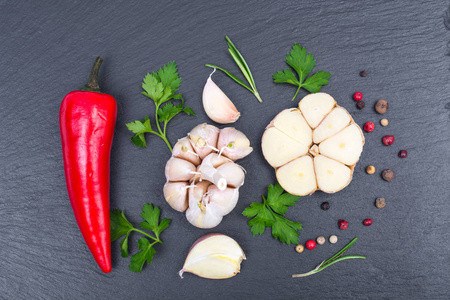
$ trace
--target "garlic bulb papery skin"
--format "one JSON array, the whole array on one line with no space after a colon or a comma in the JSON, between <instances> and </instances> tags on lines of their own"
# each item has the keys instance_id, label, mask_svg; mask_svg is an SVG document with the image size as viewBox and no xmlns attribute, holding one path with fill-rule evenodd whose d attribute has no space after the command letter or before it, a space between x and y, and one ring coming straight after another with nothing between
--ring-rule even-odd
<instances>
[{"instance_id":1,"label":"garlic bulb papery skin","mask_svg":"<svg viewBox=\"0 0 450 300\"><path fill-rule=\"evenodd\" d=\"M212 125L206 124L208 123L203 123L198 125L191 130L188 134L189 139L195 151L199 156L201 160L213 151L218 151L217 147L217 142L219 134L219 129Z\"/></svg>"},{"instance_id":2,"label":"garlic bulb papery skin","mask_svg":"<svg viewBox=\"0 0 450 300\"><path fill-rule=\"evenodd\" d=\"M203 159L202 163L208 164L214 166L212 167L216 168L226 163L231 162L232 162L232 160L224 156L220 155L216 153L211 153Z\"/></svg>"},{"instance_id":3,"label":"garlic bulb papery skin","mask_svg":"<svg viewBox=\"0 0 450 300\"><path fill-rule=\"evenodd\" d=\"M228 162L218 167L217 170L222 177L225 178L228 186L235 188L241 187L244 183L245 175L244 169L239 165L233 162Z\"/></svg>"},{"instance_id":4,"label":"garlic bulb papery skin","mask_svg":"<svg viewBox=\"0 0 450 300\"><path fill-rule=\"evenodd\" d=\"M165 199L172 208L180 212L184 212L188 207L188 196L187 198L188 190L188 182L167 182L164 186L163 191Z\"/></svg>"},{"instance_id":5,"label":"garlic bulb papery skin","mask_svg":"<svg viewBox=\"0 0 450 300\"><path fill-rule=\"evenodd\" d=\"M184 137L184 138L178 140L178 142L174 145L172 155L174 157L186 160L192 163L196 166L198 166L202 161L199 156L194 150L190 142L188 137Z\"/></svg>"},{"instance_id":6,"label":"garlic bulb papery skin","mask_svg":"<svg viewBox=\"0 0 450 300\"><path fill-rule=\"evenodd\" d=\"M209 206L215 206L218 211L224 216L230 213L234 209L237 204L239 197L239 188L227 188L223 191L219 190L216 186L212 185L208 187L207 195L209 203Z\"/></svg>"},{"instance_id":7,"label":"garlic bulb papery skin","mask_svg":"<svg viewBox=\"0 0 450 300\"><path fill-rule=\"evenodd\" d=\"M241 262L246 259L244 252L237 242L233 239L225 235L216 233L211 233L200 238L194 243L190 249L183 267L179 272L180 277L183 278L183 273L188 272L207 279L224 279L232 277L241 271L240 270Z\"/></svg>"},{"instance_id":8,"label":"garlic bulb papery skin","mask_svg":"<svg viewBox=\"0 0 450 300\"><path fill-rule=\"evenodd\" d=\"M208 78L204 87L202 96L203 104L204 109L209 118L214 121L221 124L226 124L235 122L239 118L240 114L233 103L219 87L213 82L211 78L212 73Z\"/></svg>"},{"instance_id":9,"label":"garlic bulb papery skin","mask_svg":"<svg viewBox=\"0 0 450 300\"><path fill-rule=\"evenodd\" d=\"M219 138L217 144L217 148L221 151L219 152L234 161L241 159L250 154L254 150L250 146L250 142L246 135L232 127L220 129Z\"/></svg>"},{"instance_id":10,"label":"garlic bulb papery skin","mask_svg":"<svg viewBox=\"0 0 450 300\"><path fill-rule=\"evenodd\" d=\"M209 181L215 185L221 190L224 190L227 186L227 181L225 177L219 173L218 169L216 169L213 165L211 160L209 156L211 155L215 155L216 154L212 153L203 160L201 165L198 167L197 172L201 174L200 175L201 180L205 180Z\"/></svg>"},{"instance_id":11,"label":"garlic bulb papery skin","mask_svg":"<svg viewBox=\"0 0 450 300\"><path fill-rule=\"evenodd\" d=\"M171 157L166 164L165 170L165 174L167 181L189 181L194 175L196 171L195 165L188 161L182 159Z\"/></svg>"},{"instance_id":12,"label":"garlic bulb papery skin","mask_svg":"<svg viewBox=\"0 0 450 300\"><path fill-rule=\"evenodd\" d=\"M189 207L186 211L186 217L189 222L193 225L199 228L212 228L218 225L222 221L223 217L219 210L215 206L210 207L208 201L207 189L210 183L205 181L199 183L194 187L189 190Z\"/></svg>"}]
</instances>

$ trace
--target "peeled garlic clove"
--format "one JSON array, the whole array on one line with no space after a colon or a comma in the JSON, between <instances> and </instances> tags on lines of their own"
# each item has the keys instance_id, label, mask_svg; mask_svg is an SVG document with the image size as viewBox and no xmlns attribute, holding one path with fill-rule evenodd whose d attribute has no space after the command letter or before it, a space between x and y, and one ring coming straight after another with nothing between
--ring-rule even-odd
<instances>
[{"instance_id":1,"label":"peeled garlic clove","mask_svg":"<svg viewBox=\"0 0 450 300\"><path fill-rule=\"evenodd\" d=\"M168 182L163 186L163 191L165 199L169 204L172 208L180 212L184 212L188 207L187 192L188 182Z\"/></svg>"},{"instance_id":2,"label":"peeled garlic clove","mask_svg":"<svg viewBox=\"0 0 450 300\"><path fill-rule=\"evenodd\" d=\"M204 87L203 92L203 106L205 111L209 118L218 123L222 124L226 124L235 122L239 117L240 113L235 106L222 90L213 82L210 75Z\"/></svg>"},{"instance_id":3,"label":"peeled garlic clove","mask_svg":"<svg viewBox=\"0 0 450 300\"><path fill-rule=\"evenodd\" d=\"M218 167L217 170L222 177L226 179L227 185L234 188L238 188L244 184L245 174L243 168L239 165L233 162L228 162Z\"/></svg>"},{"instance_id":4,"label":"peeled garlic clove","mask_svg":"<svg viewBox=\"0 0 450 300\"><path fill-rule=\"evenodd\" d=\"M231 212L237 204L239 196L239 188L227 188L223 191L219 190L216 186L212 185L208 187L209 205L215 207L218 212L219 212L224 216Z\"/></svg>"},{"instance_id":5,"label":"peeled garlic clove","mask_svg":"<svg viewBox=\"0 0 450 300\"><path fill-rule=\"evenodd\" d=\"M219 152L234 161L243 158L249 154L254 150L250 146L250 142L248 138L242 132L231 127L227 127L220 130L219 139L218 138L217 148L221 151Z\"/></svg>"},{"instance_id":6,"label":"peeled garlic clove","mask_svg":"<svg viewBox=\"0 0 450 300\"><path fill-rule=\"evenodd\" d=\"M188 138L184 136L184 138L178 140L178 142L174 145L172 155L174 157L183 159L188 161L192 163L196 166L198 166L201 162L201 160L199 156L194 150Z\"/></svg>"},{"instance_id":7,"label":"peeled garlic clove","mask_svg":"<svg viewBox=\"0 0 450 300\"><path fill-rule=\"evenodd\" d=\"M239 273L242 260L246 259L245 255L242 249L234 239L222 234L213 233L204 236L198 239L192 246L187 257L182 270L179 273L180 277L183 278L183 273L188 272L204 278L213 279L224 279L232 277Z\"/></svg>"},{"instance_id":8,"label":"peeled garlic clove","mask_svg":"<svg viewBox=\"0 0 450 300\"><path fill-rule=\"evenodd\" d=\"M199 155L200 159L202 159L212 152L215 151L219 152L216 147L219 133L219 129L217 127L204 123L198 125L191 130L188 135L190 141L195 151Z\"/></svg>"},{"instance_id":9,"label":"peeled garlic clove","mask_svg":"<svg viewBox=\"0 0 450 300\"><path fill-rule=\"evenodd\" d=\"M196 172L196 168L195 165L188 161L181 159L172 157L167 161L165 169L165 176L168 181L189 181L193 177Z\"/></svg>"}]
</instances>

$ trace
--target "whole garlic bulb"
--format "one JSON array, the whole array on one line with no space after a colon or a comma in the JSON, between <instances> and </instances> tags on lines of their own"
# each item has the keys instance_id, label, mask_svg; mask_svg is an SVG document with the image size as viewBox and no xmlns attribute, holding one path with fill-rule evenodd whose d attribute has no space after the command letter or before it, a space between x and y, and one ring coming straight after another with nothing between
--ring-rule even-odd
<instances>
[{"instance_id":1,"label":"whole garlic bulb","mask_svg":"<svg viewBox=\"0 0 450 300\"><path fill-rule=\"evenodd\" d=\"M197 126L190 132L187 138L182 138L175 144L173 154L166 164L166 176L167 182L164 187L164 197L171 207L180 212L186 211L186 217L190 223L199 228L213 228L221 222L224 216L231 212L237 204L239 196L239 188L243 185L245 177L245 170L233 161L249 154L252 149L244 140L248 140L243 133L233 128L227 130L223 129L219 132L224 133L222 140L227 142L231 140L238 146L230 151L218 151L219 128L205 123Z\"/></svg>"}]
</instances>

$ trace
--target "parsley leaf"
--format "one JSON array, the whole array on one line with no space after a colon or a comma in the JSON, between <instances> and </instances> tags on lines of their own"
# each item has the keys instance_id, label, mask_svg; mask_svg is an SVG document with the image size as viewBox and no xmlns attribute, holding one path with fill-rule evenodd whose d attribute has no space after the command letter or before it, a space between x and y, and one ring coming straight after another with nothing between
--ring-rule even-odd
<instances>
[{"instance_id":1,"label":"parsley leaf","mask_svg":"<svg viewBox=\"0 0 450 300\"><path fill-rule=\"evenodd\" d=\"M292 100L295 99L300 89L303 88L312 93L319 92L322 86L328 84L328 80L331 75L329 72L320 71L308 78L307 77L314 67L316 63L312 54L307 52L306 49L295 43L289 54L286 55L285 62L297 72L298 78L291 69L284 69L283 71L279 71L272 75L275 83L289 83L298 86L297 90Z\"/></svg>"},{"instance_id":2,"label":"parsley leaf","mask_svg":"<svg viewBox=\"0 0 450 300\"><path fill-rule=\"evenodd\" d=\"M166 131L167 123L174 117L181 112L191 115L196 115L191 108L184 106L184 101L182 95L177 93L181 83L181 78L179 77L176 63L172 61L165 65L156 72L149 73L144 77L142 85L143 90L142 94L152 99L155 104L155 117L156 129L152 131L150 120L147 116L145 121L137 121L125 124L135 135L130 138L134 144L139 147L146 147L145 133L155 134L164 140L170 150L172 151L172 147L167 138ZM176 106L170 102L162 106L162 104L172 99L175 100L181 100L181 103Z\"/></svg>"},{"instance_id":3,"label":"parsley leaf","mask_svg":"<svg viewBox=\"0 0 450 300\"><path fill-rule=\"evenodd\" d=\"M134 227L126 218L123 211L113 210L110 215L111 227L111 239L114 241L125 235L124 239L120 242L122 257L128 257L128 242L130 233L134 231L138 232L146 236L139 239L138 242L138 248L140 251L132 256L129 265L129 269L134 272L141 272L145 263L150 264L156 251L153 246L157 243L162 243L159 237L161 232L170 225L171 220L165 218L160 221L160 210L158 207L151 204L144 204L141 215L145 221L140 224L142 229L151 230L156 236L152 236L141 230ZM149 238L154 241L152 243L146 238Z\"/></svg>"},{"instance_id":4,"label":"parsley leaf","mask_svg":"<svg viewBox=\"0 0 450 300\"><path fill-rule=\"evenodd\" d=\"M277 183L275 186L271 185L268 186L268 194L267 199L262 195L263 203L255 202L245 209L242 214L248 218L252 218L248 222L251 231L254 236L263 234L266 227L271 227L273 237L279 239L282 243L291 244L291 243L298 244L299 239L299 235L298 231L302 229L302 223L290 221L282 216L287 212L289 206L293 206L299 199L299 197L284 192L283 188Z\"/></svg>"}]
</instances>

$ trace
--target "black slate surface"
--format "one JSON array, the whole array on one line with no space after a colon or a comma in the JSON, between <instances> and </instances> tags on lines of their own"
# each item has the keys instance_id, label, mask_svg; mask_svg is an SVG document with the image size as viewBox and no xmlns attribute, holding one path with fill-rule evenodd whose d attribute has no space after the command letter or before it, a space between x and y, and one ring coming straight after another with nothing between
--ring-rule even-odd
<instances>
[{"instance_id":1,"label":"black slate surface","mask_svg":"<svg viewBox=\"0 0 450 300\"><path fill-rule=\"evenodd\" d=\"M445 299L450 297L450 244L449 131L450 99L448 44L450 37L443 18L449 5L447 1L165 1L0 1L0 298L11 299L209 299L342 299ZM253 238L240 211L265 193L267 185L275 182L274 171L261 156L260 139L264 128L280 110L297 105L290 100L296 88L272 83L271 74L285 68L284 57L294 42L300 43L316 56L316 70L328 70L332 75L329 85L322 89L349 110L358 124L371 120L376 123L375 131L366 135L366 144L352 182L346 189L331 196L320 192L303 199L286 215L303 223L301 242L322 235L338 234L340 240L297 255L293 246L283 245L267 233ZM229 35L247 59L264 102L260 105L250 93L222 74L215 74L214 79L235 103L243 115L235 125L249 136L256 151L240 162L248 171L237 208L214 230L200 230L190 225L183 215L172 210L162 198L163 169L170 152L161 140L149 136L147 149L138 149L129 141L130 135L124 124L153 113L153 105L140 94L143 75L175 59L183 80L181 91L187 102L198 113L197 117L179 116L172 121L168 130L172 144L198 123L209 122L201 106L201 93L210 70L203 64L214 63L238 72L226 50L224 35ZM82 87L97 54L104 57L100 83L103 90L116 98L119 110L111 164L111 207L125 209L130 221L140 222L140 209L146 201L161 206L163 216L173 218L173 225L163 234L164 244L157 247L155 259L141 274L128 272L129 259L121 259L118 242L113 244L113 272L105 275L98 268L83 241L73 217L65 186L58 125L59 104L67 92ZM219 232L232 236L241 244L248 258L237 276L227 280L211 281L188 274L181 280L177 274L192 243L199 237L210 232ZM333 254L355 236L360 237L349 253L366 255L368 259L342 262L317 275L302 279L291 279L290 274L308 271ZM378 126L381 117L374 112L373 105L380 97L389 100L388 127ZM350 96L357 90L363 92L367 107L359 112ZM393 182L384 182L378 173L385 168L394 169L396 176ZM381 136L394 133L397 141L390 147L381 146ZM349 230L339 232L336 223L340 217L350 221ZM387 207L381 210L373 206L375 197L386 197ZM377 167L377 175L368 176L363 170L370 163ZM319 205L324 199L332 203L329 211L321 211ZM402 148L409 150L409 158L402 160L396 156ZM371 228L360 224L367 217L374 218ZM365 79L358 75L364 68L369 72ZM137 251L135 242L130 252Z\"/></svg>"}]
</instances>

